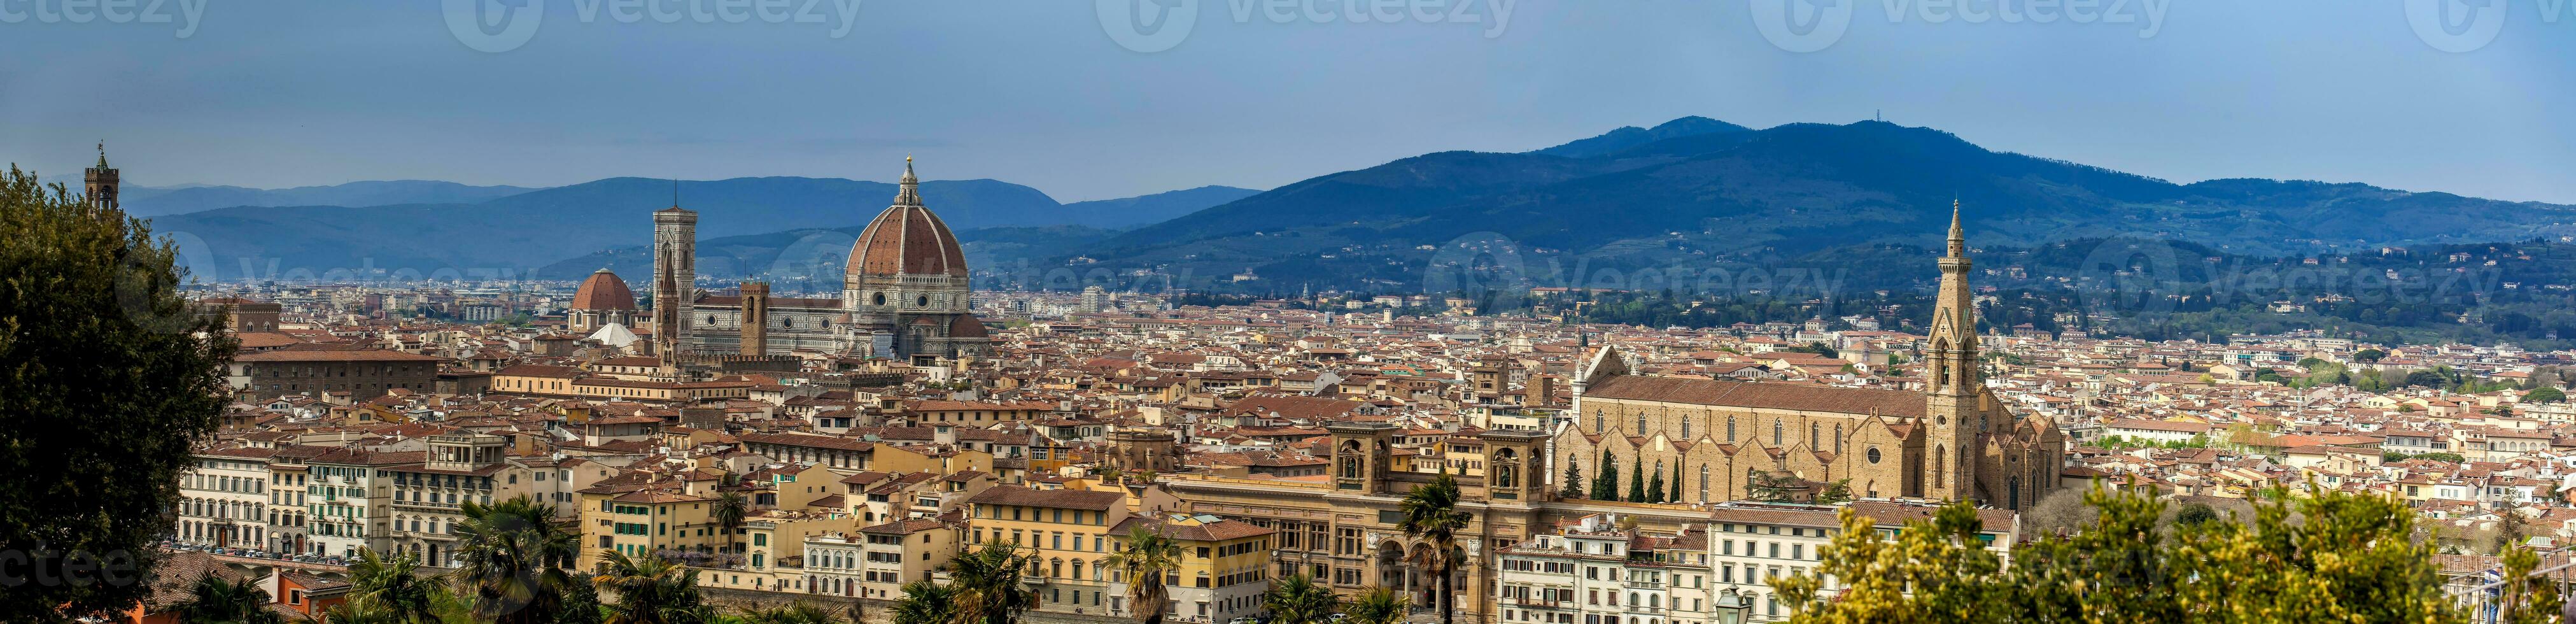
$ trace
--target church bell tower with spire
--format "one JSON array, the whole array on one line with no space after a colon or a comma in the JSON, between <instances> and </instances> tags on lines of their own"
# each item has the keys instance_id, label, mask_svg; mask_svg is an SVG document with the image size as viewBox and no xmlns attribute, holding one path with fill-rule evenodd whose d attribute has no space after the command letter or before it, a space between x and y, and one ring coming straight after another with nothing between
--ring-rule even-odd
<instances>
[{"instance_id":1,"label":"church bell tower with spire","mask_svg":"<svg viewBox=\"0 0 2576 624\"><path fill-rule=\"evenodd\" d=\"M667 370L675 370L679 357L693 348L691 337L694 296L695 292L694 253L697 213L679 207L675 181L673 206L652 213L655 226L654 287L654 345Z\"/></svg>"},{"instance_id":2,"label":"church bell tower with spire","mask_svg":"<svg viewBox=\"0 0 2576 624\"><path fill-rule=\"evenodd\" d=\"M84 199L94 206L105 209L114 209L118 207L118 193L120 188L119 173L117 169L111 167L106 158L102 141L98 146L99 156L96 166L85 170L84 181Z\"/></svg>"},{"instance_id":3,"label":"church bell tower with spire","mask_svg":"<svg viewBox=\"0 0 2576 624\"><path fill-rule=\"evenodd\" d=\"M1923 473L1925 496L1937 499L1972 498L1976 492L1974 462L1970 461L1982 446L1979 434L1985 432L1988 401L1980 370L1975 303L1967 281L1972 264L1967 254L1959 204L1954 199L1953 216L1948 233L1946 252L1937 262L1942 274L1928 340L1926 371L1928 446Z\"/></svg>"}]
</instances>

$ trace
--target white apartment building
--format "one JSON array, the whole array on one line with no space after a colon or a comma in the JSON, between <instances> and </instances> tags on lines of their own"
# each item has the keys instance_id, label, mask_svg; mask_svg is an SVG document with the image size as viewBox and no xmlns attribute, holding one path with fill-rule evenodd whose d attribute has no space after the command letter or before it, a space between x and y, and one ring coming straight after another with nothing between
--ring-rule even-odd
<instances>
[{"instance_id":1,"label":"white apartment building","mask_svg":"<svg viewBox=\"0 0 2576 624\"><path fill-rule=\"evenodd\" d=\"M194 455L192 467L181 474L178 516L173 538L180 542L210 546L259 549L267 546L270 476L267 464L271 450L251 448L222 448L197 451Z\"/></svg>"},{"instance_id":2,"label":"white apartment building","mask_svg":"<svg viewBox=\"0 0 2576 624\"><path fill-rule=\"evenodd\" d=\"M1497 579L1501 621L1510 624L1706 624L1709 620L1711 582L1706 533L1693 531L1680 536L1651 536L1617 528L1618 518L1610 513L1583 517L1577 524L1550 535L1540 535L1502 551Z\"/></svg>"},{"instance_id":3,"label":"white apartment building","mask_svg":"<svg viewBox=\"0 0 2576 624\"><path fill-rule=\"evenodd\" d=\"M308 460L307 529L312 554L356 557L362 548L391 553L394 545L390 524L392 487L391 466L421 462L425 454L421 452L381 452L343 447L335 449Z\"/></svg>"}]
</instances>

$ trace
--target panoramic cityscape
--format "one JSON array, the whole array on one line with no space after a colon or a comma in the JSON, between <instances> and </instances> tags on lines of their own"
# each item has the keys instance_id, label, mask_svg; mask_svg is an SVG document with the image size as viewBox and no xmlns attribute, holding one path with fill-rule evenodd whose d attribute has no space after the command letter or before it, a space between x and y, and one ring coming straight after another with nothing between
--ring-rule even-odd
<instances>
[{"instance_id":1,"label":"panoramic cityscape","mask_svg":"<svg viewBox=\"0 0 2576 624\"><path fill-rule=\"evenodd\" d=\"M302 7L0 0L0 48L42 60L0 75L0 150L0 515L0 621L160 624L1741 624L1757 622L2568 622L2576 609L2576 189L2565 176L2570 42L2558 6L2406 1L2403 7L2176 7L2164 1L1602 6L1496 0L1381 2L1111 0L1080 4L466 0ZM2428 129L2387 118L2475 108L2496 113Z\"/></svg>"}]
</instances>

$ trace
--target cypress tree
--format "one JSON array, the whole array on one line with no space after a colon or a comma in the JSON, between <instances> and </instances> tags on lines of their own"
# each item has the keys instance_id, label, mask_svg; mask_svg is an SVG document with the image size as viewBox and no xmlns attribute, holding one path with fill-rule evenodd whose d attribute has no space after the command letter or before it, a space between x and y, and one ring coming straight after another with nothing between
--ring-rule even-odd
<instances>
[{"instance_id":1,"label":"cypress tree","mask_svg":"<svg viewBox=\"0 0 2576 624\"><path fill-rule=\"evenodd\" d=\"M1593 497L1598 500L1618 500L1618 493L1617 488L1618 476L1616 460L1612 453L1605 450L1602 457L1600 474L1593 490Z\"/></svg>"},{"instance_id":2,"label":"cypress tree","mask_svg":"<svg viewBox=\"0 0 2576 624\"><path fill-rule=\"evenodd\" d=\"M1641 460L1632 467L1632 476L1630 480L1630 488L1626 499L1630 502L1646 502L1647 497L1645 493L1646 478L1644 471L1644 462Z\"/></svg>"}]
</instances>

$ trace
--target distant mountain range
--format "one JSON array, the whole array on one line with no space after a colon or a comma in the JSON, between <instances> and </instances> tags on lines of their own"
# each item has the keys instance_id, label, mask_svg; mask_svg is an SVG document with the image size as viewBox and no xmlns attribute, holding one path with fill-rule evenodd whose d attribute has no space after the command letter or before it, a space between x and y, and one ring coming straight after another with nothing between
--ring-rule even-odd
<instances>
[{"instance_id":1,"label":"distant mountain range","mask_svg":"<svg viewBox=\"0 0 2576 624\"><path fill-rule=\"evenodd\" d=\"M189 265L198 277L223 280L374 275L396 277L529 275L534 268L538 279L578 279L542 271L543 267L603 250L647 244L652 239L649 212L672 204L675 190L680 204L700 213L700 239L780 233L783 228L822 229L860 227L882 210L896 193L894 184L829 178L766 177L680 182L640 178L614 178L468 201L439 201L496 189L434 182L395 188L379 185L367 196L403 202L380 205L236 206L154 217L155 232L178 237ZM923 200L956 230L1045 225L1113 227L1155 222L1256 193L1248 189L1206 187L1139 197L1062 204L1034 188L993 180L924 181ZM256 193L323 193L292 189ZM335 191L356 198L365 189Z\"/></svg>"},{"instance_id":2,"label":"distant mountain range","mask_svg":"<svg viewBox=\"0 0 2576 624\"><path fill-rule=\"evenodd\" d=\"M1197 288L1254 293L1333 288L1385 292L1443 289L1459 274L1507 267L1511 284L1580 286L1601 271L1817 266L1890 245L1937 247L1954 199L1962 205L1973 244L2028 247L2078 239L2145 237L2187 241L2231 255L2260 256L2426 244L2499 242L2576 236L2576 207L2402 191L2351 183L2230 179L2181 184L2071 162L1985 149L1942 131L1870 121L1843 125L1792 124L1757 130L1702 117L1686 117L1647 128L1631 127L1524 153L1439 152L1311 178L1270 190L1204 187L1123 199L1062 203L1033 188L994 180L925 181L923 198L963 239L978 270L1030 266L1127 275L1155 271ZM605 266L640 281L652 210L672 204L674 182L641 178L612 179L534 190L419 181L377 182L268 191L219 187L129 190L127 204L149 211L238 202L245 204L155 217L155 231L179 236L191 268L216 279L330 277L353 271L399 277L511 275L568 280ZM762 177L677 183L679 203L700 213L701 275L719 279L760 278L832 286L849 241L896 193L893 184L845 179Z\"/></svg>"},{"instance_id":3,"label":"distant mountain range","mask_svg":"<svg viewBox=\"0 0 2576 624\"><path fill-rule=\"evenodd\" d=\"M1418 288L1461 266L1516 262L1537 284L1576 285L1569 269L1762 266L1836 247L1896 243L1931 246L1943 235L1954 198L1962 204L1973 243L2027 245L2081 238L2140 236L2192 241L2233 254L2272 254L2424 243L2511 241L2576 234L2576 207L2391 190L2361 184L2235 179L2182 184L2069 162L1984 149L1945 132L1872 121L1845 125L1791 124L1758 131L1703 118L1684 118L1649 129L1629 128L1528 153L1440 152L1317 177L1115 236L1063 261L1118 269L1155 268L1222 289L1292 293L1302 287L1388 291ZM1257 280L1216 279L1249 270Z\"/></svg>"},{"instance_id":4,"label":"distant mountain range","mask_svg":"<svg viewBox=\"0 0 2576 624\"><path fill-rule=\"evenodd\" d=\"M234 186L126 187L120 189L119 205L131 215L144 217L177 214L237 206L369 206L429 203L475 203L539 189L511 186L476 186L444 181L398 180L394 181L364 181L326 186L311 186L282 189L257 189Z\"/></svg>"}]
</instances>

